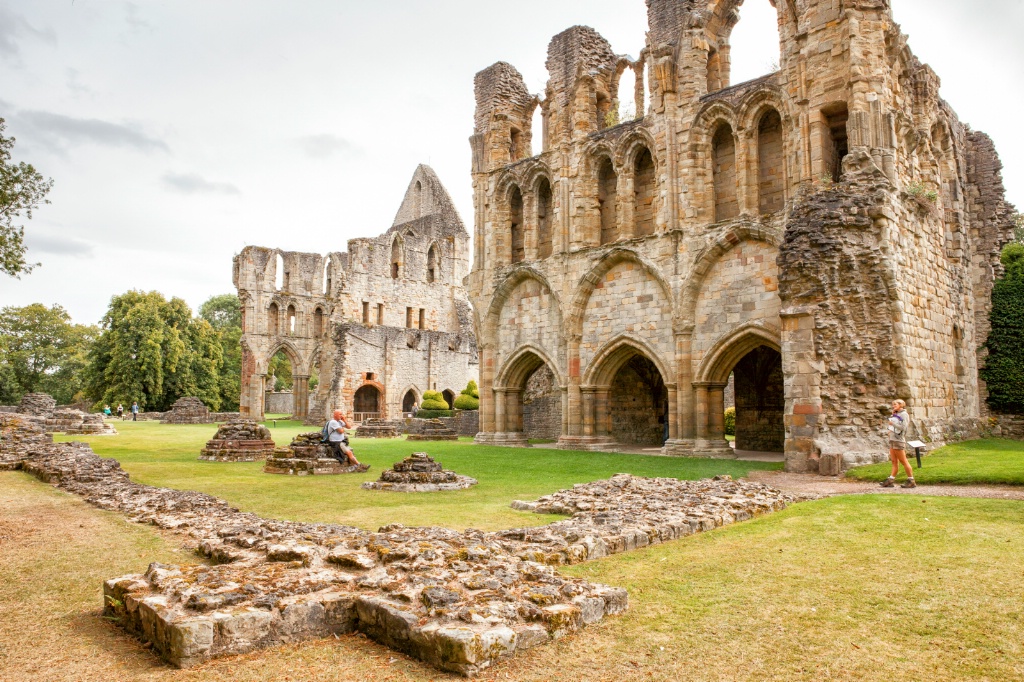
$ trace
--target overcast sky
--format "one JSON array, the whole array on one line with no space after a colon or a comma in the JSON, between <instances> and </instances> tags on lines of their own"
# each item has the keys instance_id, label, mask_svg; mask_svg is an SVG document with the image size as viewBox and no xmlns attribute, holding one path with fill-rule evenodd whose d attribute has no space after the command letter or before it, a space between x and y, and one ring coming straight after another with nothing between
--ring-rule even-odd
<instances>
[{"instance_id":1,"label":"overcast sky","mask_svg":"<svg viewBox=\"0 0 1024 682\"><path fill-rule=\"evenodd\" d=\"M644 0L518 0L513 4L477 0L389 1L321 0L0 0L0 114L17 140L15 155L56 180L51 200L26 226L31 259L44 265L18 282L0 274L0 304L60 303L81 323L99 321L112 295L135 288L183 297L195 308L210 295L231 292L231 257L248 243L322 253L344 249L348 238L380 235L391 223L417 163L430 163L447 186L469 229L473 218L468 137L472 134L474 74L497 60L512 62L524 75L532 92L541 92L548 77L543 66L550 37L573 24L590 24L609 40L616 52L637 56L644 43L646 12ZM1024 0L893 0L895 14L917 55L940 74L943 94L967 124L993 135L1002 157L1010 200L1024 206L1024 148L1018 119L1024 108ZM733 38L734 83L764 74L779 52L769 0L747 0Z\"/></svg>"}]
</instances>

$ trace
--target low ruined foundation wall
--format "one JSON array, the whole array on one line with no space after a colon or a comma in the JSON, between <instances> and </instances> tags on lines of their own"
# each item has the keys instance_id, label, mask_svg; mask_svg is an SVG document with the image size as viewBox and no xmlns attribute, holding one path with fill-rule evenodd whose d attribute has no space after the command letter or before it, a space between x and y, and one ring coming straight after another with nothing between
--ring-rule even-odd
<instances>
[{"instance_id":1,"label":"low ruined foundation wall","mask_svg":"<svg viewBox=\"0 0 1024 682\"><path fill-rule=\"evenodd\" d=\"M994 437L1018 440L1024 440L1024 414L993 414L990 420L992 423L991 432Z\"/></svg>"}]
</instances>

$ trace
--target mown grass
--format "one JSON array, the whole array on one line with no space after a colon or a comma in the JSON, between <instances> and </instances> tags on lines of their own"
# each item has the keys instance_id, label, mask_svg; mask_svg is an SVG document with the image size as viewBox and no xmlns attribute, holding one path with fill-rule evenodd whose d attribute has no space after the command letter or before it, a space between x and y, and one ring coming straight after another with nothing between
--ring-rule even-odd
<instances>
[{"instance_id":1,"label":"mown grass","mask_svg":"<svg viewBox=\"0 0 1024 682\"><path fill-rule=\"evenodd\" d=\"M917 469L912 450L908 451L909 460L914 468L915 478L919 484L955 484L960 485L991 484L1024 485L1024 442L995 439L986 439L959 443L946 446L926 455L923 459L923 467ZM881 481L890 475L891 465L887 462L853 469L847 471L847 477L867 481Z\"/></svg>"},{"instance_id":2,"label":"mown grass","mask_svg":"<svg viewBox=\"0 0 1024 682\"><path fill-rule=\"evenodd\" d=\"M515 499L530 500L560 489L625 472L646 476L698 479L720 474L743 476L752 469L779 469L781 464L534 449L512 449L475 445L468 437L456 442L417 443L400 440L352 439L358 459L373 466L366 474L317 477L294 477L264 474L261 463L211 463L197 461L199 451L216 430L214 425L164 425L153 422L117 422L119 435L76 439L89 441L99 455L117 459L136 481L150 485L202 491L225 499L241 509L272 518L344 524L374 530L385 524L436 525L459 529L472 527L487 530L543 525L554 518L512 510L508 504ZM469 490L425 495L361 490L361 482L376 479L382 471L415 451L425 451L449 469L477 479L480 483ZM296 434L316 428L279 420L272 432L278 445L287 445Z\"/></svg>"},{"instance_id":3,"label":"mown grass","mask_svg":"<svg viewBox=\"0 0 1024 682\"><path fill-rule=\"evenodd\" d=\"M525 682L763 680L931 680L1024 680L1024 629L1019 606L1024 600L1024 543L1019 530L1024 521L1024 503L1008 501L908 496L850 496L801 504L779 513L663 545L565 569L568 574L629 589L630 610L576 634L504 662L478 679ZM185 672L164 665L138 642L100 617L100 582L116 575L142 571L151 560L178 562L190 559L153 528L133 525L114 513L103 512L18 472L0 474L0 663L2 680L145 680L162 681L352 680L410 682L456 679L357 636L310 642L215 661Z\"/></svg>"}]
</instances>

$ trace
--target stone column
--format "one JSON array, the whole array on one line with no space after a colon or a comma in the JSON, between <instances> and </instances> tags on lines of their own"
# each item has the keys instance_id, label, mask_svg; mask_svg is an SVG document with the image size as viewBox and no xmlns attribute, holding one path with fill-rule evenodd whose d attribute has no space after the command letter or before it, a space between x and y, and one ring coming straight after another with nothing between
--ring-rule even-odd
<instances>
[{"instance_id":1,"label":"stone column","mask_svg":"<svg viewBox=\"0 0 1024 682\"><path fill-rule=\"evenodd\" d=\"M503 434L507 432L506 395L504 389L493 389L494 403L494 430L495 434Z\"/></svg>"},{"instance_id":2,"label":"stone column","mask_svg":"<svg viewBox=\"0 0 1024 682\"><path fill-rule=\"evenodd\" d=\"M709 412L708 429L708 439L714 442L719 441L725 442L724 423L724 390L727 384L721 383L715 383L708 386L708 398L707 403Z\"/></svg>"},{"instance_id":3,"label":"stone column","mask_svg":"<svg viewBox=\"0 0 1024 682\"><path fill-rule=\"evenodd\" d=\"M696 435L695 420L695 391L692 379L692 349L691 351L693 325L684 326L675 332L676 381L674 402L670 391L670 438L664 449L663 454L684 455L692 452Z\"/></svg>"},{"instance_id":4,"label":"stone column","mask_svg":"<svg viewBox=\"0 0 1024 682\"><path fill-rule=\"evenodd\" d=\"M693 384L694 394L694 402L695 436L697 439L706 440L708 436L708 383L694 382Z\"/></svg>"},{"instance_id":5,"label":"stone column","mask_svg":"<svg viewBox=\"0 0 1024 682\"><path fill-rule=\"evenodd\" d=\"M578 446L578 442L582 434L582 426L580 382L579 338L570 338L567 344L568 375L567 380L567 393L563 411L565 418L566 428L560 440L561 445L570 449Z\"/></svg>"},{"instance_id":6,"label":"stone column","mask_svg":"<svg viewBox=\"0 0 1024 682\"><path fill-rule=\"evenodd\" d=\"M678 409L677 405L678 397L678 392L675 386L668 388L668 408L669 430L669 440L678 440L680 427L679 421L677 417Z\"/></svg>"},{"instance_id":7,"label":"stone column","mask_svg":"<svg viewBox=\"0 0 1024 682\"><path fill-rule=\"evenodd\" d=\"M487 345L480 347L479 354L479 368L480 373L479 392L480 396L479 413L479 432L475 439L476 442L485 443L491 440L496 430L495 425L495 401L493 393L494 367L494 357L493 350Z\"/></svg>"},{"instance_id":8,"label":"stone column","mask_svg":"<svg viewBox=\"0 0 1024 682\"><path fill-rule=\"evenodd\" d=\"M583 425L583 436L589 438L594 436L595 432L595 415L594 411L595 405L595 387L591 386L585 386L580 388L582 395Z\"/></svg>"},{"instance_id":9,"label":"stone column","mask_svg":"<svg viewBox=\"0 0 1024 682\"><path fill-rule=\"evenodd\" d=\"M293 375L293 419L300 421L304 421L308 415L308 402L309 398L308 391L308 376Z\"/></svg>"},{"instance_id":10,"label":"stone column","mask_svg":"<svg viewBox=\"0 0 1024 682\"><path fill-rule=\"evenodd\" d=\"M611 438L612 431L611 424L610 395L610 387L606 386L597 387L595 395L595 431L597 436L604 438Z\"/></svg>"},{"instance_id":11,"label":"stone column","mask_svg":"<svg viewBox=\"0 0 1024 682\"><path fill-rule=\"evenodd\" d=\"M516 388L506 388L504 406L505 408L506 432L512 434L522 434L523 430L522 415L521 390Z\"/></svg>"}]
</instances>

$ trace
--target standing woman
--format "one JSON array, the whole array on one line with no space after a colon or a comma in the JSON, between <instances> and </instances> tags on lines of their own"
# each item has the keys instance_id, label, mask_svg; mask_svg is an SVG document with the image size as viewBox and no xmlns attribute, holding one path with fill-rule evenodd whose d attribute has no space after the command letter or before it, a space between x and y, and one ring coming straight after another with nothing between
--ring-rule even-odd
<instances>
[{"instance_id":1,"label":"standing woman","mask_svg":"<svg viewBox=\"0 0 1024 682\"><path fill-rule=\"evenodd\" d=\"M907 488L915 488L916 484L911 467L906 454L906 435L909 428L909 416L905 408L906 402L898 399L892 402L892 414L888 420L887 428L889 440L890 454L892 465L891 476L881 483L881 487L893 487L901 463L907 475L907 481L900 487Z\"/></svg>"}]
</instances>

